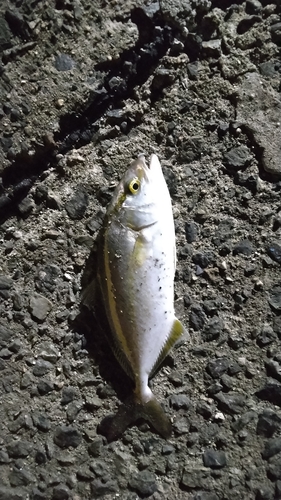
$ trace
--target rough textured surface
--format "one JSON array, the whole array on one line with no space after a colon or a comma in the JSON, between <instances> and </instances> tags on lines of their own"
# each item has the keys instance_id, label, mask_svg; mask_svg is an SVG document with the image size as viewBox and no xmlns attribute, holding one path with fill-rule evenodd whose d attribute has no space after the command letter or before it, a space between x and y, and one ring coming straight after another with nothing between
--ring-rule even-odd
<instances>
[{"instance_id":1,"label":"rough textured surface","mask_svg":"<svg viewBox=\"0 0 281 500\"><path fill-rule=\"evenodd\" d=\"M0 462L0 498L12 500L85 500L95 498L132 500L137 498L206 500L281 499L281 287L280 122L281 32L280 1L160 0L162 2L82 0L11 1L0 4L0 214L1 222L0 317L1 425ZM166 442L141 421L126 431L120 440L109 444L98 432L98 424L132 393L132 386L110 352L104 333L90 313L80 310L80 292L96 265L91 253L115 184L136 154L158 153L172 197L176 227L178 260L175 286L177 313L189 331L189 338L172 351L151 381L153 391L173 421L173 436Z\"/></svg>"}]
</instances>

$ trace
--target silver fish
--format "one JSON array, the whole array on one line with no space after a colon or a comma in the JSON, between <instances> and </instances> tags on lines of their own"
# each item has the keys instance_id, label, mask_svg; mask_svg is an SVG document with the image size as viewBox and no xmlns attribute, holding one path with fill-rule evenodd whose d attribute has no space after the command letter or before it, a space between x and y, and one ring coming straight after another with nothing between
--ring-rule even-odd
<instances>
[{"instance_id":1,"label":"silver fish","mask_svg":"<svg viewBox=\"0 0 281 500\"><path fill-rule=\"evenodd\" d=\"M171 432L171 423L149 388L148 381L150 377L165 357L171 348L184 332L184 328L175 315L174 306L174 278L176 263L175 234L171 200L158 157L153 153L147 166L144 156L139 156L125 173L116 189L108 207L102 231L98 261L98 278L106 313L111 330L111 346L118 360L128 374L135 381L134 404L122 406L110 425L108 431L110 441L122 433L128 425L140 417L147 419L161 435L167 438Z\"/></svg>"}]
</instances>

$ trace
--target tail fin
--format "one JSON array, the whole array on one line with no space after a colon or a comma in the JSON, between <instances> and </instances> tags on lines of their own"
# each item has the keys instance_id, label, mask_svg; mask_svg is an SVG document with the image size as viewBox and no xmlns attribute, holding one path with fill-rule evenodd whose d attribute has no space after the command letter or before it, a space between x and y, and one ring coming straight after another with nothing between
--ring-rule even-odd
<instances>
[{"instance_id":1,"label":"tail fin","mask_svg":"<svg viewBox=\"0 0 281 500\"><path fill-rule=\"evenodd\" d=\"M170 437L172 430L171 422L154 396L149 401L144 404L136 403L131 399L127 402L119 407L118 412L114 415L109 415L103 419L98 428L99 432L107 438L108 442L118 439L129 426L139 419L142 418L148 421L160 435L166 439Z\"/></svg>"}]
</instances>

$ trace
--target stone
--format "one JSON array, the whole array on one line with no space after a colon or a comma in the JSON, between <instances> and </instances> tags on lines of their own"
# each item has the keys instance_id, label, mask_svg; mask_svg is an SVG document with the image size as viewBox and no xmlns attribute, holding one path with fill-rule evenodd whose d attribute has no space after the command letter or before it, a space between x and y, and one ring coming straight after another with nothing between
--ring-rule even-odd
<instances>
[{"instance_id":1,"label":"stone","mask_svg":"<svg viewBox=\"0 0 281 500\"><path fill-rule=\"evenodd\" d=\"M181 485L189 491L191 490L206 489L212 489L212 483L209 469L196 467L185 467L182 474Z\"/></svg>"},{"instance_id":2,"label":"stone","mask_svg":"<svg viewBox=\"0 0 281 500\"><path fill-rule=\"evenodd\" d=\"M276 361L271 359L265 362L265 366L267 371L267 375L268 375L277 380L280 382L281 382L281 365Z\"/></svg>"},{"instance_id":3,"label":"stone","mask_svg":"<svg viewBox=\"0 0 281 500\"><path fill-rule=\"evenodd\" d=\"M80 432L73 426L68 426L62 425L55 430L54 439L54 443L61 448L67 448L72 447L76 448L80 444L82 440L82 436Z\"/></svg>"},{"instance_id":4,"label":"stone","mask_svg":"<svg viewBox=\"0 0 281 500\"><path fill-rule=\"evenodd\" d=\"M233 255L243 254L248 256L252 254L254 250L252 243L249 240L245 239L246 240L242 240L234 246L233 251Z\"/></svg>"},{"instance_id":5,"label":"stone","mask_svg":"<svg viewBox=\"0 0 281 500\"><path fill-rule=\"evenodd\" d=\"M31 454L32 448L32 443L29 442L24 440L17 440L13 441L7 445L7 452L10 458L22 458L26 457Z\"/></svg>"},{"instance_id":6,"label":"stone","mask_svg":"<svg viewBox=\"0 0 281 500\"><path fill-rule=\"evenodd\" d=\"M246 398L243 394L232 392L234 393L229 393L225 394L221 392L215 395L214 394L214 398L218 403L219 408L229 414L232 415L238 414L242 412L245 405L245 402Z\"/></svg>"},{"instance_id":7,"label":"stone","mask_svg":"<svg viewBox=\"0 0 281 500\"><path fill-rule=\"evenodd\" d=\"M269 460L269 464L267 470L268 477L273 481L280 480L281 480L281 458L279 457L275 457L277 458L272 458Z\"/></svg>"},{"instance_id":8,"label":"stone","mask_svg":"<svg viewBox=\"0 0 281 500\"><path fill-rule=\"evenodd\" d=\"M264 387L256 392L255 394L258 398L269 402L280 407L281 407L281 384L276 381L272 379L268 379Z\"/></svg>"},{"instance_id":9,"label":"stone","mask_svg":"<svg viewBox=\"0 0 281 500\"><path fill-rule=\"evenodd\" d=\"M0 325L0 347L6 347L14 337L14 332L6 326L7 325L1 322Z\"/></svg>"},{"instance_id":10,"label":"stone","mask_svg":"<svg viewBox=\"0 0 281 500\"><path fill-rule=\"evenodd\" d=\"M207 56L217 58L220 56L221 52L221 39L216 39L212 40L204 41L202 43L202 50L206 55Z\"/></svg>"},{"instance_id":11,"label":"stone","mask_svg":"<svg viewBox=\"0 0 281 500\"><path fill-rule=\"evenodd\" d=\"M197 265L204 269L214 262L214 253L210 251L207 251L203 252L198 252L194 253L192 257L192 261Z\"/></svg>"},{"instance_id":12,"label":"stone","mask_svg":"<svg viewBox=\"0 0 281 500\"><path fill-rule=\"evenodd\" d=\"M149 496L153 494L157 489L157 486L156 479L153 473L146 469L134 475L133 475L129 481L129 486L141 496Z\"/></svg>"},{"instance_id":13,"label":"stone","mask_svg":"<svg viewBox=\"0 0 281 500\"><path fill-rule=\"evenodd\" d=\"M37 384L37 388L40 395L45 395L53 391L54 389L54 382L50 380L44 379L46 380L42 380Z\"/></svg>"},{"instance_id":14,"label":"stone","mask_svg":"<svg viewBox=\"0 0 281 500\"><path fill-rule=\"evenodd\" d=\"M183 394L174 394L170 396L169 399L170 406L177 410L182 409L188 410L191 406L191 401L189 397L187 395Z\"/></svg>"},{"instance_id":15,"label":"stone","mask_svg":"<svg viewBox=\"0 0 281 500\"><path fill-rule=\"evenodd\" d=\"M196 241L198 233L197 226L195 223L191 222L186 222L185 225L185 234L187 243L191 243L195 241Z\"/></svg>"},{"instance_id":16,"label":"stone","mask_svg":"<svg viewBox=\"0 0 281 500\"><path fill-rule=\"evenodd\" d=\"M218 316L213 316L215 317L211 318L205 326L202 332L202 337L204 341L210 342L214 340L218 339L223 330L224 326L224 323L222 319Z\"/></svg>"},{"instance_id":17,"label":"stone","mask_svg":"<svg viewBox=\"0 0 281 500\"><path fill-rule=\"evenodd\" d=\"M13 280L9 277L5 275L0 275L0 290L9 290L11 288L13 284Z\"/></svg>"},{"instance_id":18,"label":"stone","mask_svg":"<svg viewBox=\"0 0 281 500\"><path fill-rule=\"evenodd\" d=\"M80 188L75 193L71 199L65 204L65 208L69 216L72 220L77 220L82 219L86 210L88 206L88 196L84 189Z\"/></svg>"},{"instance_id":19,"label":"stone","mask_svg":"<svg viewBox=\"0 0 281 500\"><path fill-rule=\"evenodd\" d=\"M220 450L219 451L211 449L209 449L204 451L203 456L203 461L205 466L214 469L219 469L225 467L227 463L226 458L225 452Z\"/></svg>"},{"instance_id":20,"label":"stone","mask_svg":"<svg viewBox=\"0 0 281 500\"><path fill-rule=\"evenodd\" d=\"M26 495L24 492L20 492L16 491L15 490L14 488L10 488L2 485L0 485L0 500L26 500Z\"/></svg>"},{"instance_id":21,"label":"stone","mask_svg":"<svg viewBox=\"0 0 281 500\"><path fill-rule=\"evenodd\" d=\"M276 437L268 440L265 444L262 454L263 459L267 460L277 454L281 451L281 437Z\"/></svg>"},{"instance_id":22,"label":"stone","mask_svg":"<svg viewBox=\"0 0 281 500\"><path fill-rule=\"evenodd\" d=\"M69 71L75 67L75 63L71 56L67 54L63 53L60 53L55 59L54 65L57 70L60 71Z\"/></svg>"},{"instance_id":23,"label":"stone","mask_svg":"<svg viewBox=\"0 0 281 500\"><path fill-rule=\"evenodd\" d=\"M18 468L14 466L11 473L9 475L9 481L11 486L15 487L26 486L31 483L35 482L35 478L26 468L22 467Z\"/></svg>"},{"instance_id":24,"label":"stone","mask_svg":"<svg viewBox=\"0 0 281 500\"><path fill-rule=\"evenodd\" d=\"M49 431L51 427L51 423L48 417L44 412L40 413L39 411L35 411L32 415L32 419L34 424L37 428L39 430L43 432L47 432Z\"/></svg>"},{"instance_id":25,"label":"stone","mask_svg":"<svg viewBox=\"0 0 281 500\"><path fill-rule=\"evenodd\" d=\"M190 428L189 421L186 417L179 417L181 418L176 418L173 424L173 428L175 432L176 433L180 435L188 433Z\"/></svg>"},{"instance_id":26,"label":"stone","mask_svg":"<svg viewBox=\"0 0 281 500\"><path fill-rule=\"evenodd\" d=\"M36 320L40 321L44 321L50 312L52 308L52 302L45 297L41 295L38 294L34 294L30 299L30 310L31 314Z\"/></svg>"},{"instance_id":27,"label":"stone","mask_svg":"<svg viewBox=\"0 0 281 500\"><path fill-rule=\"evenodd\" d=\"M281 245L276 242L272 242L267 248L267 252L271 259L275 261L279 264L281 264Z\"/></svg>"},{"instance_id":28,"label":"stone","mask_svg":"<svg viewBox=\"0 0 281 500\"><path fill-rule=\"evenodd\" d=\"M251 158L249 149L246 146L242 145L237 147L233 148L224 154L224 162L227 168L229 168L233 169L237 171L246 167L248 164Z\"/></svg>"},{"instance_id":29,"label":"stone","mask_svg":"<svg viewBox=\"0 0 281 500\"><path fill-rule=\"evenodd\" d=\"M189 319L189 323L192 328L196 331L198 331L202 329L207 319L205 314L202 308L199 304L193 304L190 309Z\"/></svg>"},{"instance_id":30,"label":"stone","mask_svg":"<svg viewBox=\"0 0 281 500\"><path fill-rule=\"evenodd\" d=\"M52 363L49 362L39 358L36 361L32 371L34 375L40 377L46 374L51 370L53 369L53 367Z\"/></svg>"},{"instance_id":31,"label":"stone","mask_svg":"<svg viewBox=\"0 0 281 500\"><path fill-rule=\"evenodd\" d=\"M70 498L70 494L69 490L66 485L62 484L59 484L53 488L52 499L53 500L67 500Z\"/></svg>"},{"instance_id":32,"label":"stone","mask_svg":"<svg viewBox=\"0 0 281 500\"><path fill-rule=\"evenodd\" d=\"M96 457L100 456L102 449L103 445L103 441L102 438L98 437L96 437L88 447L88 451L89 455Z\"/></svg>"},{"instance_id":33,"label":"stone","mask_svg":"<svg viewBox=\"0 0 281 500\"><path fill-rule=\"evenodd\" d=\"M96 479L91 482L91 494L94 496L91 498L96 498L106 496L104 495L109 495L112 493L117 493L119 490L118 485L116 480L112 480L110 479L106 481L102 481L101 479Z\"/></svg>"},{"instance_id":34,"label":"stone","mask_svg":"<svg viewBox=\"0 0 281 500\"><path fill-rule=\"evenodd\" d=\"M276 177L281 177L281 166L280 162L281 150L281 128L276 126L271 125L280 122L280 112L281 106L280 93L268 84L267 79L261 76L258 72L253 71L245 74L243 81L239 85L237 104L237 114L236 119L243 124L247 131L247 134L251 136L256 145L260 148L262 156L262 164L265 171ZM270 27L272 35L279 32L274 30L273 25Z\"/></svg>"},{"instance_id":35,"label":"stone","mask_svg":"<svg viewBox=\"0 0 281 500\"><path fill-rule=\"evenodd\" d=\"M256 431L258 435L262 435L268 438L272 437L273 435L277 430L281 430L281 415L279 416L276 412L269 408L268 408L258 415L258 419Z\"/></svg>"},{"instance_id":36,"label":"stone","mask_svg":"<svg viewBox=\"0 0 281 500\"><path fill-rule=\"evenodd\" d=\"M277 284L270 289L268 293L268 301L273 310L277 312L281 312L281 284Z\"/></svg>"},{"instance_id":37,"label":"stone","mask_svg":"<svg viewBox=\"0 0 281 500\"><path fill-rule=\"evenodd\" d=\"M261 347L267 346L276 340L277 340L277 334L276 334L271 326L272 325L264 324L262 328L260 333L258 334L257 339L257 344Z\"/></svg>"},{"instance_id":38,"label":"stone","mask_svg":"<svg viewBox=\"0 0 281 500\"><path fill-rule=\"evenodd\" d=\"M224 357L225 358L217 358L210 361L209 362L206 367L206 370L213 379L219 378L228 370L230 363L229 359Z\"/></svg>"},{"instance_id":39,"label":"stone","mask_svg":"<svg viewBox=\"0 0 281 500\"><path fill-rule=\"evenodd\" d=\"M70 386L66 387L63 387L62 392L61 404L64 405L65 405L71 402L76 398L79 396L79 392L77 388Z\"/></svg>"}]
</instances>

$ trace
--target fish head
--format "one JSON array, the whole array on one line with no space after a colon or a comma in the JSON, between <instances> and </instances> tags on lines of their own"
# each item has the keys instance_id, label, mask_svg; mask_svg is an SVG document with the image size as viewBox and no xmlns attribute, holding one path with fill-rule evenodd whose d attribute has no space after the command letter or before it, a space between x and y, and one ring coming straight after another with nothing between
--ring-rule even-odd
<instances>
[{"instance_id":1,"label":"fish head","mask_svg":"<svg viewBox=\"0 0 281 500\"><path fill-rule=\"evenodd\" d=\"M123 176L114 193L113 198L110 204L108 213L117 215L120 222L125 225L134 229L143 228L153 224L157 221L166 201L170 204L170 198L167 186L165 181L160 163L157 156L153 154L150 159L149 164L147 164L143 155L140 155L130 166Z\"/></svg>"}]
</instances>

